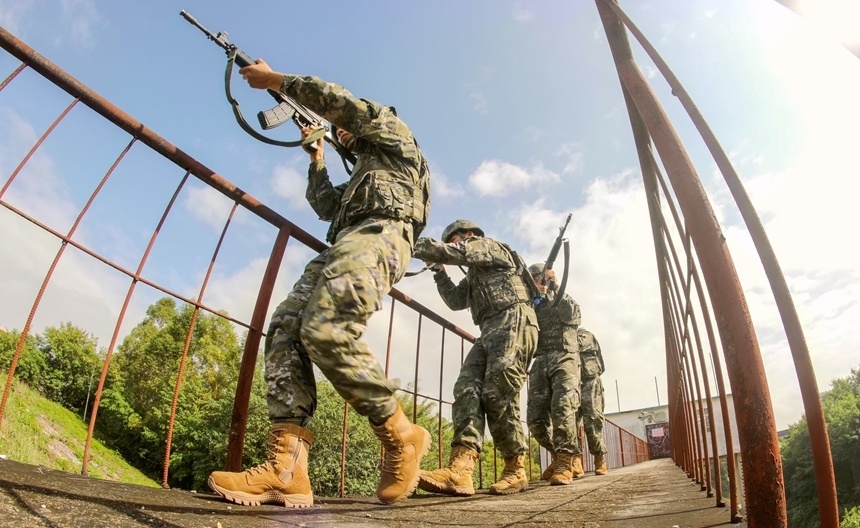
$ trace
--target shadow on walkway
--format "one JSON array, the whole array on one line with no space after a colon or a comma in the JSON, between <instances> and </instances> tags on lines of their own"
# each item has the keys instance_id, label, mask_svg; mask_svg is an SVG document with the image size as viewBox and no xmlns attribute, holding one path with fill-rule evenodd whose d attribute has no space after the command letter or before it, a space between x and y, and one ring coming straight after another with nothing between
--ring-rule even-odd
<instances>
[{"instance_id":1,"label":"shadow on walkway","mask_svg":"<svg viewBox=\"0 0 860 528\"><path fill-rule=\"evenodd\" d=\"M275 506L246 507L224 502L215 495L144 487L101 480L10 461L0 461L0 527L91 528L104 527L213 528L338 527L509 527L538 526L546 528L687 528L744 527L746 523L731 525L727 508L721 508L667 458L610 471L608 475L598 477L590 474L569 486L550 486L544 482L533 483L530 490L516 495L494 496L482 491L471 497L446 497L420 493L394 506L385 506L370 498L316 498L314 507L301 510L288 510Z\"/></svg>"}]
</instances>

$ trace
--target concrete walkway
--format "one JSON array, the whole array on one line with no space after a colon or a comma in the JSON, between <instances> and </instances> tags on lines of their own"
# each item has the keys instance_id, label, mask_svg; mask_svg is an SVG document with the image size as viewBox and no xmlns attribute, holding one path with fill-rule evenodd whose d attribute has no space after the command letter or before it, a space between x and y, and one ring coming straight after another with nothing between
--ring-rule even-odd
<instances>
[{"instance_id":1,"label":"concrete walkway","mask_svg":"<svg viewBox=\"0 0 860 528\"><path fill-rule=\"evenodd\" d=\"M728 508L721 508L667 458L611 471L605 476L588 475L569 486L551 486L543 482L534 483L529 491L509 496L492 496L483 491L469 498L452 498L420 493L394 506L384 506L370 498L317 499L314 507L303 510L288 510L274 506L244 507L221 501L217 496L121 484L9 461L0 461L0 527L88 528L107 527L209 528L316 527L336 528L359 527L503 527L538 526L548 528L707 528L741 526L746 523L730 525Z\"/></svg>"}]
</instances>

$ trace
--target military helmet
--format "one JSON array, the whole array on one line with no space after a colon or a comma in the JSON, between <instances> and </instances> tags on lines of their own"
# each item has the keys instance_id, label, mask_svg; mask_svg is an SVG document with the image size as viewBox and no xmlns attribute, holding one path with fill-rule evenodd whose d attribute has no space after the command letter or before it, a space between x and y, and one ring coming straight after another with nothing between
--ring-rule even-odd
<instances>
[{"instance_id":1,"label":"military helmet","mask_svg":"<svg viewBox=\"0 0 860 528\"><path fill-rule=\"evenodd\" d=\"M471 231L480 236L484 236L483 230L477 225L475 223L468 220L459 219L454 221L445 228L442 233L442 241L447 243L453 235L459 232Z\"/></svg>"},{"instance_id":2,"label":"military helmet","mask_svg":"<svg viewBox=\"0 0 860 528\"><path fill-rule=\"evenodd\" d=\"M545 263L541 262L540 262L532 264L528 269L530 274L530 275L535 276L539 275L543 272Z\"/></svg>"}]
</instances>

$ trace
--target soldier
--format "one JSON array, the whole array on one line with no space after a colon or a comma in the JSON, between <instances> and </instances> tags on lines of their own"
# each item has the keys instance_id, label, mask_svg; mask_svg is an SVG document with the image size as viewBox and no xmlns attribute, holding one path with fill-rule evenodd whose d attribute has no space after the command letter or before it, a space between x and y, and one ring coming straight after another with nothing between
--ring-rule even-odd
<instances>
[{"instance_id":1,"label":"soldier","mask_svg":"<svg viewBox=\"0 0 860 528\"><path fill-rule=\"evenodd\" d=\"M272 317L265 342L265 370L269 416L273 424L270 432L268 461L240 473L213 472L208 481L211 488L226 499L239 504L282 503L287 507L307 507L314 503L307 471L308 452L313 436L307 428L317 404L313 365L317 366L343 398L360 414L366 416L385 450L377 496L384 503L393 503L411 494L416 487L420 460L428 451L431 439L427 430L409 422L393 395L396 388L386 377L374 355L360 339L370 315L381 308L384 297L403 276L410 260L413 242L426 223L429 206L429 170L410 130L391 107L355 97L341 86L315 78L276 73L261 59L255 64L239 70L251 87L283 92L331 122L341 143L358 156L348 183L336 187L331 184L325 164L322 139L317 142L317 153L312 153L306 197L322 220L332 221L327 237L332 246L311 261L289 295L278 307Z\"/></svg>"},{"instance_id":2,"label":"soldier","mask_svg":"<svg viewBox=\"0 0 860 528\"><path fill-rule=\"evenodd\" d=\"M595 475L605 475L608 470L604 455L607 451L603 438L604 416L604 390L600 376L604 372L605 368L599 343L592 333L581 327L577 331L582 367L582 374L581 389L582 400L578 422L583 426L590 453L594 456Z\"/></svg>"},{"instance_id":3,"label":"soldier","mask_svg":"<svg viewBox=\"0 0 860 528\"><path fill-rule=\"evenodd\" d=\"M526 439L519 417L519 396L538 337L537 319L531 304L537 292L520 257L507 245L484 236L483 230L468 220L457 220L444 229L441 242L428 237L417 240L413 256L432 264L437 288L446 305L453 310L470 309L474 323L480 327L480 336L466 357L454 387L452 451L449 466L430 472L421 470L418 487L423 490L442 494L466 496L474 494L472 472L482 447L485 424L489 425L490 432L505 461L505 467L500 480L491 486L490 494L509 494L528 489L528 479L524 466ZM454 264L468 267L465 278L455 285L441 264Z\"/></svg>"},{"instance_id":4,"label":"soldier","mask_svg":"<svg viewBox=\"0 0 860 528\"><path fill-rule=\"evenodd\" d=\"M549 270L543 275L544 263L537 263L530 266L529 271L542 295L535 301L535 309L540 327L538 346L529 375L529 390L527 412L527 422L531 433L538 443L552 455L552 461L542 474L542 480L549 480L551 485L566 485L583 475L578 434L577 414L580 406L580 360L577 332L581 319L580 306L568 294L564 294L556 305L555 271Z\"/></svg>"}]
</instances>

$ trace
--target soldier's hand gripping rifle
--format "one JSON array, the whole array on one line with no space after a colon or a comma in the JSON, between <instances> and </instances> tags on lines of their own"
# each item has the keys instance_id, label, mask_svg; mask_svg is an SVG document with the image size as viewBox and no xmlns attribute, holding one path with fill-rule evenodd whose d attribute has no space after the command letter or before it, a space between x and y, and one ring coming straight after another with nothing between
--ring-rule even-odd
<instances>
[{"instance_id":1,"label":"soldier's hand gripping rifle","mask_svg":"<svg viewBox=\"0 0 860 528\"><path fill-rule=\"evenodd\" d=\"M555 296L553 307L557 306L563 296L568 278L570 255L569 241L563 237L573 214L569 213L564 223L559 229L559 233L551 249L540 276L536 282L540 284L547 282L546 277L548 271L552 269L558 256L559 252L563 244L564 250L565 264L561 282ZM550 290L554 289L551 281L547 285ZM540 304L540 298L535 299L535 305Z\"/></svg>"},{"instance_id":2,"label":"soldier's hand gripping rifle","mask_svg":"<svg viewBox=\"0 0 860 528\"><path fill-rule=\"evenodd\" d=\"M287 141L275 140L262 135L250 127L242 115L238 102L231 96L230 83L234 61L240 68L255 64L253 59L235 45L228 42L226 32L212 33L187 12L183 10L179 14L197 28L226 52L228 59L225 74L225 90L227 98L233 109L234 115L240 127L253 137L268 144L287 147L301 146L311 150L316 150L316 141L321 137L335 149L342 159L347 173L351 173L351 166L355 164L355 155L343 146L333 134L328 122L312 111L286 95L272 90L266 90L279 104L274 108L259 112L257 117L262 128L268 130L291 120L300 128L310 127L319 130L311 133L305 140Z\"/></svg>"}]
</instances>

